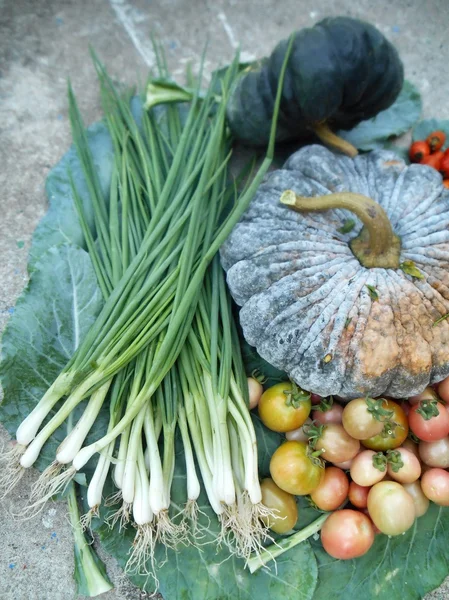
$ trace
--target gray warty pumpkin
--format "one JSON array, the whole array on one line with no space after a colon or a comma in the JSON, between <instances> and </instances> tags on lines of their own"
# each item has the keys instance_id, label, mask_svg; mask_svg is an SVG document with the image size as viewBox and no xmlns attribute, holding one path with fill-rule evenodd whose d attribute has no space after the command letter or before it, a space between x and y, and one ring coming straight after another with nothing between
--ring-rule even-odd
<instances>
[{"instance_id":1,"label":"gray warty pumpkin","mask_svg":"<svg viewBox=\"0 0 449 600\"><path fill-rule=\"evenodd\" d=\"M321 146L314 145L303 148L291 156L283 168L270 174L260 187L249 208L222 248L221 255L232 296L241 307L240 318L245 338L265 360L284 371L303 388L325 396L333 394L348 398L364 395L402 397L418 393L427 385L449 375L449 322L443 318L449 311L449 193L442 185L441 177L434 169L419 165L408 166L391 151L377 151L353 159L335 154Z\"/></svg>"}]
</instances>

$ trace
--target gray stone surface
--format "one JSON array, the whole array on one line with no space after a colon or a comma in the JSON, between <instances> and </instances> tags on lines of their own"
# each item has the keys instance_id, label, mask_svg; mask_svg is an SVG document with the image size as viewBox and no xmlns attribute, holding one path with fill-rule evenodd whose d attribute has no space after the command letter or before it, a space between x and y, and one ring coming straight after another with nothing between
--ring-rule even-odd
<instances>
[{"instance_id":1,"label":"gray stone surface","mask_svg":"<svg viewBox=\"0 0 449 600\"><path fill-rule=\"evenodd\" d=\"M66 83L70 76L87 124L100 116L98 89L87 46L92 44L115 80L128 84L143 81L154 59L148 35L152 29L162 40L174 75L181 77L188 61L198 64L205 41L209 40L206 68L210 70L230 59L240 41L243 59L250 59L268 52L276 42L296 28L310 25L325 16L342 14L370 20L397 45L405 65L406 76L415 82L424 96L424 115L449 118L446 45L449 8L448 0L360 0L356 3L349 0L248 0L242 3L235 0L29 0L0 0L0 331L4 328L17 298L26 282L26 259L32 232L47 208L43 182L49 170L68 148L70 139L67 116ZM0 600L73 600L77 597L72 578L73 567L71 533L64 504L54 504L33 520L16 523L11 515L26 495L35 474L31 473L3 503L0 518ZM106 557L108 570L117 589L104 595L105 600L136 599L144 596L123 578L115 563ZM441 586L429 599L449 598L448 588Z\"/></svg>"}]
</instances>

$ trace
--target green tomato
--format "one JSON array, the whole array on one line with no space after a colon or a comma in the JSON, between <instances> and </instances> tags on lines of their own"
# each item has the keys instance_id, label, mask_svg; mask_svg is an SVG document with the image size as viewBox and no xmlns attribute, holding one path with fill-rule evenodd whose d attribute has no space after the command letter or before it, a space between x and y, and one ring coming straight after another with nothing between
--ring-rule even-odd
<instances>
[{"instance_id":1,"label":"green tomato","mask_svg":"<svg viewBox=\"0 0 449 600\"><path fill-rule=\"evenodd\" d=\"M273 509L274 515L267 517L261 519L273 532L280 534L284 534L288 532L293 528L297 521L298 515L296 502L294 496L279 488L272 479L268 478L261 481L262 502L268 509Z\"/></svg>"},{"instance_id":2,"label":"green tomato","mask_svg":"<svg viewBox=\"0 0 449 600\"><path fill-rule=\"evenodd\" d=\"M402 407L394 401L387 399L383 406L386 410L390 410L394 413L384 424L383 431L379 434L364 440L361 443L367 448L377 451L384 451L397 448L406 440L409 430L408 419Z\"/></svg>"},{"instance_id":3,"label":"green tomato","mask_svg":"<svg viewBox=\"0 0 449 600\"><path fill-rule=\"evenodd\" d=\"M409 529L413 524L415 520L415 505L412 497L401 484L393 481L381 481L373 486L368 495L367 506L370 517L377 528L383 533L390 536L400 535Z\"/></svg>"},{"instance_id":4,"label":"green tomato","mask_svg":"<svg viewBox=\"0 0 449 600\"><path fill-rule=\"evenodd\" d=\"M324 476L324 470L322 461L310 455L307 443L295 441L285 441L274 453L271 459L270 466L270 473L275 483L283 490L294 495L307 495L314 491L318 486Z\"/></svg>"},{"instance_id":5,"label":"green tomato","mask_svg":"<svg viewBox=\"0 0 449 600\"><path fill-rule=\"evenodd\" d=\"M277 384L271 387L264 392L261 397L258 406L259 415L264 425L271 430L278 432L287 432L297 429L302 426L310 414L311 408L311 403L310 394L300 389L293 382L286 382Z\"/></svg>"}]
</instances>

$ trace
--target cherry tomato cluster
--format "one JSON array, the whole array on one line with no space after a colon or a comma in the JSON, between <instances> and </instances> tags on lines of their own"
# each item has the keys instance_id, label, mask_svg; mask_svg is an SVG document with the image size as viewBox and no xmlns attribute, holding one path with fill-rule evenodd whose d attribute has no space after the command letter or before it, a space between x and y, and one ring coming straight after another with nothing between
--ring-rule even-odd
<instances>
[{"instance_id":1,"label":"cherry tomato cluster","mask_svg":"<svg viewBox=\"0 0 449 600\"><path fill-rule=\"evenodd\" d=\"M285 433L286 439L273 453L270 463L270 477L261 482L263 503L276 510L276 515L266 522L272 530L281 534L289 532L298 520L295 496L309 496L310 502L321 511L333 511L322 527L321 538L324 549L332 556L339 559L351 559L365 554L373 543L376 532L392 536L404 533L427 511L430 501L442 506L449 506L449 405L449 377L435 386L426 388L420 395L401 401L394 401L388 398L358 398L343 404L331 399L324 399L304 391L291 382L280 383L262 392L261 385L252 399L252 408L257 407L262 422L271 430Z\"/></svg>"},{"instance_id":2,"label":"cherry tomato cluster","mask_svg":"<svg viewBox=\"0 0 449 600\"><path fill-rule=\"evenodd\" d=\"M443 185L449 189L449 148L443 151L443 147L447 138L443 131L434 131L424 140L415 141L410 147L409 154L411 161L433 167L441 173L443 177Z\"/></svg>"}]
</instances>

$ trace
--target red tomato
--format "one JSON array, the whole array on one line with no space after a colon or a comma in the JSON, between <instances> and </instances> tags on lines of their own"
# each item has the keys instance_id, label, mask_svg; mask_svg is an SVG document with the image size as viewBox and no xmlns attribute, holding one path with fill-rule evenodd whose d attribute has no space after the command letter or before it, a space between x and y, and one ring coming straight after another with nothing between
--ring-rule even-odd
<instances>
[{"instance_id":1,"label":"red tomato","mask_svg":"<svg viewBox=\"0 0 449 600\"><path fill-rule=\"evenodd\" d=\"M446 136L444 132L440 130L437 130L430 133L426 139L427 144L429 145L430 151L432 153L440 150L444 144L446 139Z\"/></svg>"},{"instance_id":2,"label":"red tomato","mask_svg":"<svg viewBox=\"0 0 449 600\"><path fill-rule=\"evenodd\" d=\"M327 511L332 511L337 509L346 499L348 495L349 483L347 476L342 470L334 466L330 466L325 469L323 478L316 489L310 495L311 499L319 509Z\"/></svg>"},{"instance_id":3,"label":"red tomato","mask_svg":"<svg viewBox=\"0 0 449 600\"><path fill-rule=\"evenodd\" d=\"M369 398L358 398L351 401L345 406L342 417L342 422L345 429L352 437L359 440L363 440L374 436L382 432L385 419L392 415L392 411L385 410L382 405L388 401L381 399L373 399Z\"/></svg>"},{"instance_id":4,"label":"red tomato","mask_svg":"<svg viewBox=\"0 0 449 600\"><path fill-rule=\"evenodd\" d=\"M355 481L351 481L348 492L349 501L356 507L364 510L367 506L367 499L371 486L360 486Z\"/></svg>"},{"instance_id":5,"label":"red tomato","mask_svg":"<svg viewBox=\"0 0 449 600\"><path fill-rule=\"evenodd\" d=\"M432 167L437 170L438 170L439 172L441 163L443 156L443 152L439 151L438 151L428 156L423 158L420 162L420 164L426 165Z\"/></svg>"},{"instance_id":6,"label":"red tomato","mask_svg":"<svg viewBox=\"0 0 449 600\"><path fill-rule=\"evenodd\" d=\"M449 506L449 474L447 471L440 468L431 468L422 475L421 482L422 491L428 499L441 506Z\"/></svg>"},{"instance_id":7,"label":"red tomato","mask_svg":"<svg viewBox=\"0 0 449 600\"><path fill-rule=\"evenodd\" d=\"M314 410L312 413L312 419L315 423L319 424L336 423L341 423L342 419L343 407L340 405L335 403L327 410Z\"/></svg>"},{"instance_id":8,"label":"red tomato","mask_svg":"<svg viewBox=\"0 0 449 600\"><path fill-rule=\"evenodd\" d=\"M419 456L425 465L432 467L437 467L445 469L449 467L449 436L433 442L427 442L421 441L419 445Z\"/></svg>"},{"instance_id":9,"label":"red tomato","mask_svg":"<svg viewBox=\"0 0 449 600\"><path fill-rule=\"evenodd\" d=\"M440 163L440 171L445 179L449 177L449 154L445 152L445 153Z\"/></svg>"},{"instance_id":10,"label":"red tomato","mask_svg":"<svg viewBox=\"0 0 449 600\"><path fill-rule=\"evenodd\" d=\"M332 513L324 523L321 530L321 540L325 551L334 558L343 560L355 558L361 556L367 552L373 544L375 535L373 527L369 518L365 515L358 511L349 509L343 509Z\"/></svg>"},{"instance_id":11,"label":"red tomato","mask_svg":"<svg viewBox=\"0 0 449 600\"><path fill-rule=\"evenodd\" d=\"M403 442L401 447L406 449L413 453L418 459L420 458L419 453L419 445L409 438L408 438Z\"/></svg>"},{"instance_id":12,"label":"red tomato","mask_svg":"<svg viewBox=\"0 0 449 600\"><path fill-rule=\"evenodd\" d=\"M387 453L388 461L387 472L393 480L403 483L412 483L420 477L421 473L421 465L419 459L411 452L405 448L401 447Z\"/></svg>"},{"instance_id":13,"label":"red tomato","mask_svg":"<svg viewBox=\"0 0 449 600\"><path fill-rule=\"evenodd\" d=\"M438 394L442 400L446 401L444 402L449 402L449 377L447 377L438 384L438 389L437 387Z\"/></svg>"},{"instance_id":14,"label":"red tomato","mask_svg":"<svg viewBox=\"0 0 449 600\"><path fill-rule=\"evenodd\" d=\"M349 470L354 459L353 458L348 460L347 460L340 463L334 462L332 464L337 467L345 471Z\"/></svg>"},{"instance_id":15,"label":"red tomato","mask_svg":"<svg viewBox=\"0 0 449 600\"><path fill-rule=\"evenodd\" d=\"M350 469L351 479L361 486L371 486L380 481L384 478L387 472L386 457L380 453L377 453L371 450L365 450L358 454L353 460Z\"/></svg>"},{"instance_id":16,"label":"red tomato","mask_svg":"<svg viewBox=\"0 0 449 600\"><path fill-rule=\"evenodd\" d=\"M415 508L415 517L417 518L425 514L429 507L429 500L422 491L421 484L419 480L409 484L403 484L404 489L410 494L413 500Z\"/></svg>"},{"instance_id":17,"label":"red tomato","mask_svg":"<svg viewBox=\"0 0 449 600\"><path fill-rule=\"evenodd\" d=\"M410 161L419 163L423 158L430 155L430 149L429 144L425 141L416 141L410 146L409 153Z\"/></svg>"},{"instance_id":18,"label":"red tomato","mask_svg":"<svg viewBox=\"0 0 449 600\"><path fill-rule=\"evenodd\" d=\"M302 427L285 433L286 440L291 440L303 442L307 443L309 438L307 432L307 428L312 425L312 420L309 418L307 418Z\"/></svg>"},{"instance_id":19,"label":"red tomato","mask_svg":"<svg viewBox=\"0 0 449 600\"><path fill-rule=\"evenodd\" d=\"M434 400L429 401L422 401L418 404L412 407L409 416L409 425L414 434L421 440L429 442L442 439L449 435L449 414L444 405Z\"/></svg>"},{"instance_id":20,"label":"red tomato","mask_svg":"<svg viewBox=\"0 0 449 600\"><path fill-rule=\"evenodd\" d=\"M312 393L311 396L311 401L312 405L318 405L321 403L322 399L322 397L316 394Z\"/></svg>"},{"instance_id":21,"label":"red tomato","mask_svg":"<svg viewBox=\"0 0 449 600\"><path fill-rule=\"evenodd\" d=\"M359 452L360 445L359 441L352 438L345 430L341 424L331 423L323 426L323 431L316 440L314 444L315 449L322 452L321 457L333 463L341 463L351 459Z\"/></svg>"}]
</instances>

